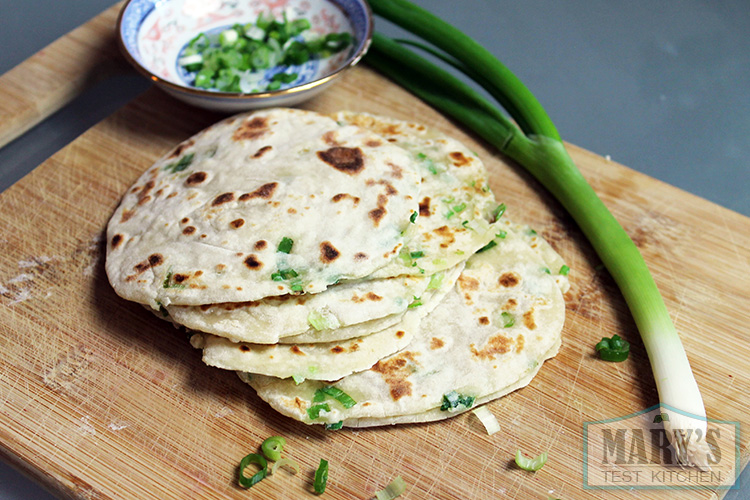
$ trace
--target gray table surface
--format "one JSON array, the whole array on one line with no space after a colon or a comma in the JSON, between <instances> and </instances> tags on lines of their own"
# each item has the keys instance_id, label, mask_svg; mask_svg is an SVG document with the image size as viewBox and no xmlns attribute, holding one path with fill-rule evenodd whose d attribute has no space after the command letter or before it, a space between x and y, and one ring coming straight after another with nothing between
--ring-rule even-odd
<instances>
[{"instance_id":1,"label":"gray table surface","mask_svg":"<svg viewBox=\"0 0 750 500\"><path fill-rule=\"evenodd\" d=\"M538 97L567 141L750 217L750 4L742 0L707 1L683 0L675 2L644 0L621 2L590 0L528 0L521 2L505 0L415 0L450 21L492 50ZM0 151L0 190L4 189L91 126L148 87L146 81L133 73L99 86ZM2 0L0 6L0 75L59 37L112 5L112 0L28 0L24 1ZM7 465L0 463L0 499L52 500L51 495ZM750 474L744 471L741 490L730 491L726 499L746 498L750 493ZM377 29L396 36L401 30L380 21Z\"/></svg>"}]
</instances>

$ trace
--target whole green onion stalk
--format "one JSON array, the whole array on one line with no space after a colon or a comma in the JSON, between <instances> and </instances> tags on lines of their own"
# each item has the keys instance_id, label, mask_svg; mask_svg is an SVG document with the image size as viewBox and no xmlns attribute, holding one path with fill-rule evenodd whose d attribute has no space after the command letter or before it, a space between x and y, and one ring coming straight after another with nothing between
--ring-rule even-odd
<instances>
[{"instance_id":1,"label":"whole green onion stalk","mask_svg":"<svg viewBox=\"0 0 750 500\"><path fill-rule=\"evenodd\" d=\"M663 419L666 433L681 464L707 468L710 451L705 439L707 426L704 404L680 339L657 287L637 247L584 178L568 154L556 128L538 101L516 76L481 45L454 27L425 10L405 0L368 0L374 13L395 23L434 46L429 47L417 42L396 42L376 32L366 62L431 105L462 123L525 168L555 196L575 220L617 283L634 318L650 360L662 407L668 418ZM403 45L417 45L462 71L482 87L505 108L517 125L512 122L493 104L463 81L408 49Z\"/></svg>"}]
</instances>

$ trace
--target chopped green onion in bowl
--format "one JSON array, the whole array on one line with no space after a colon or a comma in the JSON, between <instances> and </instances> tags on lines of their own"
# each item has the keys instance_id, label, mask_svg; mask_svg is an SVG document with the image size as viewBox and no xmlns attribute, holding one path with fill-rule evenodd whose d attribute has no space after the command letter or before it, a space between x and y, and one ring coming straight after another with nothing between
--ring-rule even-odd
<instances>
[{"instance_id":1,"label":"chopped green onion in bowl","mask_svg":"<svg viewBox=\"0 0 750 500\"><path fill-rule=\"evenodd\" d=\"M286 16L279 20L261 14L254 23L238 24L218 31L201 32L189 41L178 58L178 63L186 74L186 80L192 79L192 85L199 88L236 93L255 93L278 90L283 86L295 83L299 77L299 71L294 69L314 59L327 58L353 45L353 37L349 32L331 33L319 36L310 34L311 22L306 19L287 20ZM267 83L263 83L267 69L276 71Z\"/></svg>"}]
</instances>

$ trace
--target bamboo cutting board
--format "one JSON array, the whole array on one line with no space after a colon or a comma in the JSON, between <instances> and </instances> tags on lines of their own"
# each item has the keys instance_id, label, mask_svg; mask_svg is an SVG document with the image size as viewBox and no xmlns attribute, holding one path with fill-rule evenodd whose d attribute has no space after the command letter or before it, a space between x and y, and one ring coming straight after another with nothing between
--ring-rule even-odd
<instances>
[{"instance_id":1,"label":"bamboo cutting board","mask_svg":"<svg viewBox=\"0 0 750 500\"><path fill-rule=\"evenodd\" d=\"M529 386L489 405L503 430L490 437L471 413L438 423L331 432L277 415L232 373L204 366L183 333L140 307L118 298L107 282L103 265L105 225L123 193L157 157L222 116L187 107L153 88L53 156L0 196L0 350L0 444L6 457L65 499L311 498L312 475L322 457L331 463L326 499L367 499L399 474L409 485L403 499L474 499L717 498L723 491L591 490L583 488L583 423L633 414L659 403L650 367L622 297L579 230L558 205L532 178L403 90L363 66L348 73L342 82L304 107L324 112L352 109L423 122L456 136L480 154L490 170L492 187L513 220L530 224L551 242L572 268L561 352L546 364ZM677 325L704 397L709 417L748 425L750 383L747 293L750 287L750 219L570 145L573 159L643 252ZM297 476L282 471L247 491L234 485L238 461L272 434L286 436L288 453L302 466ZM630 359L620 365L601 362L592 353L598 339L619 334L633 343ZM533 455L547 450L551 459L540 472L528 473L511 464L518 447ZM749 438L744 432L740 442L741 465L747 463ZM116 6L96 22L114 19ZM88 39L87 46L108 37Z\"/></svg>"}]
</instances>

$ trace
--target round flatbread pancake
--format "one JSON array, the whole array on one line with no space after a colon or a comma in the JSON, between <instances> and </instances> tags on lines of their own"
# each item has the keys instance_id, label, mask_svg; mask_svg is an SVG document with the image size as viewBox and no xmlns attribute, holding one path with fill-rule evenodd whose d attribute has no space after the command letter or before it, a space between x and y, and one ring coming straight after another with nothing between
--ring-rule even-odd
<instances>
[{"instance_id":1,"label":"round flatbread pancake","mask_svg":"<svg viewBox=\"0 0 750 500\"><path fill-rule=\"evenodd\" d=\"M436 309L422 320L420 332L409 345L397 353L381 360L370 369L343 378L332 385L350 396L357 404L347 409L332 400L327 411L318 411L316 396L327 384L308 380L298 385L288 380L242 373L241 377L249 384L277 411L307 423L336 423L342 420L344 425L379 425L406 420L448 418L472 407L473 403L504 394L504 389L516 386L554 352L559 344L564 318L564 300L555 279L547 272L546 264L520 236L509 230L504 238L499 238L496 245L470 258L456 285ZM442 411L446 398L455 404Z\"/></svg>"},{"instance_id":2,"label":"round flatbread pancake","mask_svg":"<svg viewBox=\"0 0 750 500\"><path fill-rule=\"evenodd\" d=\"M404 243L404 232L409 228L411 215L418 210L419 178L413 158L403 150L364 128L344 124L314 112L291 109L273 109L232 117L207 129L183 143L149 168L127 193L108 224L106 271L114 290L123 297L158 309L171 304L193 305L260 300L264 297L319 292L341 280L366 277L396 258Z\"/></svg>"}]
</instances>

